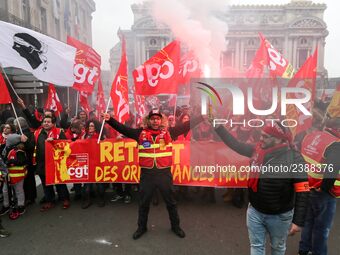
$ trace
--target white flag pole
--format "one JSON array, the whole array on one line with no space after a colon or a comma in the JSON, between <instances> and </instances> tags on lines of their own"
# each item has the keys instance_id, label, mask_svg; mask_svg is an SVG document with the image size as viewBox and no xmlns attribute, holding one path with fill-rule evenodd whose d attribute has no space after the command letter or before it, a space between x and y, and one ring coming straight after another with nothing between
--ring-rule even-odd
<instances>
[{"instance_id":1,"label":"white flag pole","mask_svg":"<svg viewBox=\"0 0 340 255\"><path fill-rule=\"evenodd\" d=\"M15 117L17 121L18 125L21 135L23 135L23 132L19 121L18 118L16 111L14 107L13 102L11 102L11 105L13 109L15 116Z\"/></svg>"},{"instance_id":2,"label":"white flag pole","mask_svg":"<svg viewBox=\"0 0 340 255\"><path fill-rule=\"evenodd\" d=\"M67 106L69 109L70 105L70 90L68 86L67 88Z\"/></svg>"},{"instance_id":3,"label":"white flag pole","mask_svg":"<svg viewBox=\"0 0 340 255\"><path fill-rule=\"evenodd\" d=\"M78 113L79 99L79 91L77 91L77 95L76 106L76 111L75 115L79 114Z\"/></svg>"},{"instance_id":4,"label":"white flag pole","mask_svg":"<svg viewBox=\"0 0 340 255\"><path fill-rule=\"evenodd\" d=\"M100 140L103 130L105 122L105 119L103 119L102 123L101 128L98 139L97 144L99 144ZM111 102L111 97L110 95L109 100L106 107L105 114L108 112L108 109Z\"/></svg>"}]
</instances>

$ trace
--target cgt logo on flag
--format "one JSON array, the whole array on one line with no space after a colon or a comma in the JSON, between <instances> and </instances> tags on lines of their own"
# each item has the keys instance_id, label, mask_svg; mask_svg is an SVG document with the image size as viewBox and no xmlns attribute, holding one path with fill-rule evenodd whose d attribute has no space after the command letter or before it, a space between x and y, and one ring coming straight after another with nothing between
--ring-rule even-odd
<instances>
[{"instance_id":1,"label":"cgt logo on flag","mask_svg":"<svg viewBox=\"0 0 340 255\"><path fill-rule=\"evenodd\" d=\"M133 72L134 82L135 80L136 93L139 95L151 95L163 93L166 94L177 94L177 87L179 71L180 53L180 45L178 41L173 41L164 48L158 52L152 57L148 60L142 65L136 68Z\"/></svg>"},{"instance_id":2,"label":"cgt logo on flag","mask_svg":"<svg viewBox=\"0 0 340 255\"><path fill-rule=\"evenodd\" d=\"M70 177L70 181L85 181L89 180L89 155L86 153L79 153L75 154L71 154L67 161L67 173Z\"/></svg>"}]
</instances>

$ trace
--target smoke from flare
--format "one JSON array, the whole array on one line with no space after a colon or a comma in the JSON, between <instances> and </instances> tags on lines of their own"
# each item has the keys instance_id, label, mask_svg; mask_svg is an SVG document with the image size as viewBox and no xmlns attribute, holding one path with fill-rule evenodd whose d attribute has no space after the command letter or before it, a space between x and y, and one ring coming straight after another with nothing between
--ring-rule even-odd
<instances>
[{"instance_id":1,"label":"smoke from flare","mask_svg":"<svg viewBox=\"0 0 340 255\"><path fill-rule=\"evenodd\" d=\"M228 9L227 0L213 0L209 1L203 0L152 0L152 14L156 21L163 23L170 27L175 37L186 44L188 48L194 51L202 66L206 64L210 66L212 75L219 75L219 71L220 55L222 51L226 50L226 42L225 37L228 31L228 25L223 19Z\"/></svg>"}]
</instances>

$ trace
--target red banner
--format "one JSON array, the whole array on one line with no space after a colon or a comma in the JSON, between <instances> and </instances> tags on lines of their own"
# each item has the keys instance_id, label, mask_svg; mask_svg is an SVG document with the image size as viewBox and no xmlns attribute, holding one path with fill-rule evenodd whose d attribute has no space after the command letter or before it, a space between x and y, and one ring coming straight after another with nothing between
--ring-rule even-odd
<instances>
[{"instance_id":1,"label":"red banner","mask_svg":"<svg viewBox=\"0 0 340 255\"><path fill-rule=\"evenodd\" d=\"M138 152L135 141L129 139L117 140L109 140L101 141L98 145L96 140L88 139L90 140L78 140L74 142L63 140L46 142L46 184L71 183L91 183L100 182L139 183L140 169L138 165ZM195 142L194 147L188 142L175 142L173 145L173 164L172 169L174 184L180 185L222 187L245 187L247 182L248 174L246 168L249 164L249 159L238 154L228 148L221 142ZM209 155L205 151L215 151ZM190 157L190 155L195 155L195 157Z\"/></svg>"},{"instance_id":2,"label":"red banner","mask_svg":"<svg viewBox=\"0 0 340 255\"><path fill-rule=\"evenodd\" d=\"M77 49L75 60L74 70L75 82L73 88L79 91L85 91L89 93L93 93L94 85L99 77L100 73L101 61L101 57L94 49L87 45L69 36L67 38L67 44L71 45Z\"/></svg>"},{"instance_id":3,"label":"red banner","mask_svg":"<svg viewBox=\"0 0 340 255\"><path fill-rule=\"evenodd\" d=\"M180 43L177 41L173 41L161 50L148 60L142 65L136 68L133 72L133 76L135 84L136 92L139 95L171 94L177 94L178 77L179 71L180 49Z\"/></svg>"}]
</instances>

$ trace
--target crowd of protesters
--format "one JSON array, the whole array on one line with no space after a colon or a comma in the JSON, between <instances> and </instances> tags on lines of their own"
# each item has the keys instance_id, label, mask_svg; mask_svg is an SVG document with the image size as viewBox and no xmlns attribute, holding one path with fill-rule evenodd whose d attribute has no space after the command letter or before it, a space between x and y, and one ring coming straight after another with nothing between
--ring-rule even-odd
<instances>
[{"instance_id":1,"label":"crowd of protesters","mask_svg":"<svg viewBox=\"0 0 340 255\"><path fill-rule=\"evenodd\" d=\"M335 198L340 195L340 182L337 178L339 173L339 139L340 119L339 112L327 119L324 106L316 103L313 126L307 133L301 134L292 142L290 131L278 123L271 128L254 129L238 126L231 128L219 127L215 128L207 121L200 121L195 128L171 134L171 140L188 141L222 141L230 148L250 158L250 164L264 165L269 164L279 164L306 163L300 152L304 152L308 142L318 135L325 137L328 143L323 145L319 154L321 155L317 162L331 164L335 166L335 176L328 175L325 179L306 175L293 178L270 179L265 176L248 184L249 202L247 221L252 254L264 254L266 231L271 237L272 254L285 254L285 242L288 232L293 233L300 231L304 226L298 254L304 255L310 252L314 254L327 254L327 240L335 212ZM74 117L70 119L68 108L57 121L52 110L40 110L32 112L26 108L25 103L19 98L18 103L22 110L22 117L15 119L7 106L1 113L0 159L1 181L1 215L7 214L13 220L24 214L28 206L36 202L37 194L35 176L38 175L41 181L44 195L40 200L42 213L51 209L56 205L55 188L64 209L68 209L71 204L70 191L65 184L49 186L45 185L45 141L53 139L66 139L74 141L80 139L98 139L101 123L94 115L81 111ZM85 209L91 206L95 196L99 207L105 206L105 190L109 188L107 184L86 184L73 184L74 200L81 200L81 207ZM100 139L131 137L131 129L141 131L133 137L138 141L143 130L143 123L139 124L142 129L138 129L133 118L126 122L124 128L107 114L105 126ZM146 232L147 216L152 198L156 206L158 202L157 186L150 188L149 181L144 181L143 191L148 190L147 195L140 205L138 227L133 239L138 238ZM149 115L150 120L153 116L166 119L169 130L189 122L191 118L189 106L177 107L174 114L167 110ZM133 189L138 188L130 184L112 184L115 194L110 201L115 202L121 200L130 204ZM165 196L173 230L179 237L185 237L184 231L179 227L179 218L176 207L176 202ZM246 189L228 189L223 196L225 202L231 201L238 208L244 207ZM173 195L176 200L190 200L192 196L199 192L199 188L178 187ZM215 200L214 188L202 188L201 198L214 204ZM0 222L1 236L7 235ZM161 190L163 198L166 191ZM22 130L22 135L19 129L19 124ZM271 215L270 221L266 216ZM313 177L316 181L310 182ZM168 186L169 190L174 188Z\"/></svg>"}]
</instances>

